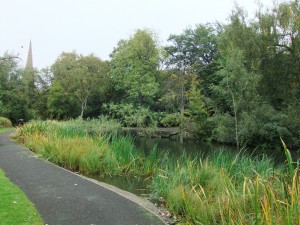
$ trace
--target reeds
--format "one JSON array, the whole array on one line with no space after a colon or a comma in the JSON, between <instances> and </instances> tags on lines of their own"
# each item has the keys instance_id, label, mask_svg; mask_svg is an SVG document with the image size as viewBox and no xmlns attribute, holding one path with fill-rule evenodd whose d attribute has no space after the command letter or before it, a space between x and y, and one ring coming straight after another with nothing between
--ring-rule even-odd
<instances>
[{"instance_id":1,"label":"reeds","mask_svg":"<svg viewBox=\"0 0 300 225\"><path fill-rule=\"evenodd\" d=\"M160 198L163 204L169 209L173 216L179 218L187 224L268 224L292 224L300 225L299 193L299 165L293 163L288 150L284 144L284 150L287 157L287 165L275 166L270 158L264 156L254 158L243 153L235 154L222 151L212 153L207 156L197 155L189 156L185 153L179 158L172 157L168 152L161 151L155 148L147 155L137 150L134 146L132 138L104 132L82 121L76 122L72 121L62 123L54 121L39 122L35 121L25 125L17 130L16 138L24 143L38 154L55 163L72 170L90 174L96 174L104 176L111 176L116 175L145 177L150 183L152 194Z\"/></svg>"},{"instance_id":2,"label":"reeds","mask_svg":"<svg viewBox=\"0 0 300 225\"><path fill-rule=\"evenodd\" d=\"M299 167L290 166L291 160L287 161L287 165L274 167L271 160L264 156L260 159L257 158L252 160L244 154L238 155L229 154L224 152L212 154L210 158L205 158L197 157L192 160L183 155L183 156L174 163L170 162L164 169L160 169L158 174L153 180L153 190L158 192L156 194L164 197L165 205L178 217L184 217L187 224L265 224L281 224L300 225L300 216ZM286 153L288 151L284 145Z\"/></svg>"}]
</instances>

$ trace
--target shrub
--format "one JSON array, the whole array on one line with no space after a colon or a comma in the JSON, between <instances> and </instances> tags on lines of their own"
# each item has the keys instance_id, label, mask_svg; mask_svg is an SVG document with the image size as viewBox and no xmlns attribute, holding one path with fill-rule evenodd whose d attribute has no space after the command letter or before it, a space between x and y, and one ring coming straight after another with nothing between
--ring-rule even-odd
<instances>
[{"instance_id":1,"label":"shrub","mask_svg":"<svg viewBox=\"0 0 300 225\"><path fill-rule=\"evenodd\" d=\"M161 120L161 124L164 126L168 127L172 127L179 126L180 124L180 114L178 113L171 113L173 114L168 114Z\"/></svg>"},{"instance_id":2,"label":"shrub","mask_svg":"<svg viewBox=\"0 0 300 225\"><path fill-rule=\"evenodd\" d=\"M12 127L12 124L10 120L6 118L2 117L0 117L0 128L5 128Z\"/></svg>"},{"instance_id":3,"label":"shrub","mask_svg":"<svg viewBox=\"0 0 300 225\"><path fill-rule=\"evenodd\" d=\"M128 127L155 127L157 123L157 116L148 108L141 106L136 107L132 104L115 104L112 103L108 104L104 104L104 106L103 107L107 114L110 118L116 119L121 122L123 126Z\"/></svg>"}]
</instances>

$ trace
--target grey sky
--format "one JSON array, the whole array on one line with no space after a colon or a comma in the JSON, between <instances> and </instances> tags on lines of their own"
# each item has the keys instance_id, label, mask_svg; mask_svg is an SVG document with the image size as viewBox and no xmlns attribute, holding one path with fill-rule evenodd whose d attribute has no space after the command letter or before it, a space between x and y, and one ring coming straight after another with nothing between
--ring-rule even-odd
<instances>
[{"instance_id":1,"label":"grey sky","mask_svg":"<svg viewBox=\"0 0 300 225\"><path fill-rule=\"evenodd\" d=\"M225 22L232 9L234 4L234 0L104 0L9 0L0 0L1 4L0 26L2 35L0 37L0 54L6 51L12 52L19 55L23 60L20 65L25 65L30 40L32 40L33 52L33 62L34 66L40 69L51 65L62 51L71 51L75 50L81 54L86 54L93 53L103 59L109 59L109 55L120 39L127 39L137 28L148 28L154 30L158 35L163 44L170 34L180 34L185 28L201 23L220 21ZM237 0L236 2L247 10L250 16L255 11L257 4L257 0ZM260 0L265 5L271 6L272 0Z\"/></svg>"}]
</instances>

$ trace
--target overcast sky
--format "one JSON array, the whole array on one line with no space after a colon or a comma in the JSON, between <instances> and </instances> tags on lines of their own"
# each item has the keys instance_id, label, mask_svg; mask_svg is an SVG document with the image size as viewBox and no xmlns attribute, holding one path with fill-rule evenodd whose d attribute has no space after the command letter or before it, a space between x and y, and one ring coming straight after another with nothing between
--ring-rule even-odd
<instances>
[{"instance_id":1,"label":"overcast sky","mask_svg":"<svg viewBox=\"0 0 300 225\"><path fill-rule=\"evenodd\" d=\"M1 30L0 41L0 52L1 56L6 50L12 53L18 54L22 60L20 64L25 66L30 39L32 41L33 53L33 65L39 69L52 65L60 53L64 51L69 52L75 50L79 53L84 55L92 53L105 60L109 59L109 55L117 44L119 40L128 38L137 28L149 28L156 32L163 44L170 34L180 34L186 28L197 24L218 21L225 22L229 15L234 5L234 0L0 0L1 4L0 25ZM250 17L257 7L257 0L237 0L236 2L247 10ZM272 0L260 0L261 3L268 6L272 5Z\"/></svg>"}]
</instances>

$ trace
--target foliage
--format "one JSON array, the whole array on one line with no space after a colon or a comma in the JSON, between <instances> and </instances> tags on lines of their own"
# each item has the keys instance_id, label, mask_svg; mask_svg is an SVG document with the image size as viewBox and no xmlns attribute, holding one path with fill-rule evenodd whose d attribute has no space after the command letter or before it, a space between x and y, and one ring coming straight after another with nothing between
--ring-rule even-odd
<instances>
[{"instance_id":1,"label":"foliage","mask_svg":"<svg viewBox=\"0 0 300 225\"><path fill-rule=\"evenodd\" d=\"M80 113L80 117L83 117L85 111L87 106L88 98L91 96L92 92L105 92L106 84L108 79L107 75L109 69L107 63L92 55L84 56L78 55L74 52L72 53L62 53L53 65L52 68L54 77L54 81L59 84L63 92L72 94L78 103L76 104L81 106Z\"/></svg>"},{"instance_id":2,"label":"foliage","mask_svg":"<svg viewBox=\"0 0 300 225\"><path fill-rule=\"evenodd\" d=\"M223 68L216 73L220 78L220 85L213 85L211 88L213 92L225 99L228 107L226 114L232 115L234 120L234 132L231 134L227 134L234 136L238 150L240 146L240 115L243 113L249 113L254 105L260 104L259 94L258 96L257 88L260 77L256 74L252 72L248 72L244 65L244 57L242 51L235 49L228 49L228 55L224 58L224 62L220 62Z\"/></svg>"},{"instance_id":3,"label":"foliage","mask_svg":"<svg viewBox=\"0 0 300 225\"><path fill-rule=\"evenodd\" d=\"M111 55L111 74L115 82L115 88L120 90L121 88L126 94L126 98L131 102L140 106L154 97L158 90L158 85L155 76L159 64L159 52L152 33L146 30L137 30L135 34L128 40L123 40L119 42L117 48L116 47Z\"/></svg>"},{"instance_id":4,"label":"foliage","mask_svg":"<svg viewBox=\"0 0 300 225\"><path fill-rule=\"evenodd\" d=\"M178 113L173 113L171 114L166 114L164 118L161 120L161 124L164 126L169 127L175 127L180 125L180 114Z\"/></svg>"},{"instance_id":5,"label":"foliage","mask_svg":"<svg viewBox=\"0 0 300 225\"><path fill-rule=\"evenodd\" d=\"M156 126L157 122L157 115L152 112L147 108L140 106L136 107L135 108L133 104L115 104L112 103L108 104L104 104L103 107L106 112L107 115L111 118L116 119L121 122L123 126L128 127L151 127Z\"/></svg>"},{"instance_id":6,"label":"foliage","mask_svg":"<svg viewBox=\"0 0 300 225\"><path fill-rule=\"evenodd\" d=\"M292 138L293 140L291 142L285 138L283 139L286 140L287 145L292 147L295 148L296 146L300 146L300 116L299 118L300 112L300 106L299 102L296 102L292 104L287 108L286 122L285 120L286 126L287 127L288 127L290 132L292 133Z\"/></svg>"},{"instance_id":7,"label":"foliage","mask_svg":"<svg viewBox=\"0 0 300 225\"><path fill-rule=\"evenodd\" d=\"M25 225L38 225L38 224L42 225L43 223L38 212L35 208L33 204L32 204L21 190L14 185L5 177L4 172L0 169L0 200L1 198L0 205L0 217L1 219L0 224L3 225L9 224L14 225L22 224Z\"/></svg>"},{"instance_id":8,"label":"foliage","mask_svg":"<svg viewBox=\"0 0 300 225\"><path fill-rule=\"evenodd\" d=\"M36 118L45 119L49 118L50 117L47 103L49 96L50 88L53 77L53 75L50 69L51 68L44 68L37 72L35 79L34 84L36 88L35 93L33 106ZM50 109L53 110L53 109L54 108Z\"/></svg>"},{"instance_id":9,"label":"foliage","mask_svg":"<svg viewBox=\"0 0 300 225\"><path fill-rule=\"evenodd\" d=\"M77 118L80 113L80 106L78 102L77 103L76 98L73 93L71 93L63 89L62 85L58 82L53 81L51 85L49 92L49 96L47 100L47 106L49 113L52 118L62 119L73 118Z\"/></svg>"},{"instance_id":10,"label":"foliage","mask_svg":"<svg viewBox=\"0 0 300 225\"><path fill-rule=\"evenodd\" d=\"M1 115L9 119L14 123L15 123L20 119L28 120L32 117L32 113L29 108L29 97L26 95L27 91L26 83L22 80L23 70L18 67L18 62L13 58L6 61L0 61L0 109Z\"/></svg>"},{"instance_id":11,"label":"foliage","mask_svg":"<svg viewBox=\"0 0 300 225\"><path fill-rule=\"evenodd\" d=\"M117 133L121 130L122 126L119 121L103 116L99 116L99 118L95 119L89 119L85 120L81 119L69 120L64 122L64 125L69 126L76 127L77 130L86 130L90 133L101 133L105 132L110 133Z\"/></svg>"},{"instance_id":12,"label":"foliage","mask_svg":"<svg viewBox=\"0 0 300 225\"><path fill-rule=\"evenodd\" d=\"M177 74L172 71L168 71L166 70L164 71L159 71L157 78L160 88L158 93L156 107L157 107L161 110L168 113L173 113L178 111L180 104L180 94L179 94L181 90L181 77Z\"/></svg>"},{"instance_id":13,"label":"foliage","mask_svg":"<svg viewBox=\"0 0 300 225\"><path fill-rule=\"evenodd\" d=\"M300 26L299 20L300 16L300 6L299 1L293 0L294 1L285 2L275 5L273 9L266 12L262 11L258 12L259 26L259 32L263 41L260 48L262 53L261 71L263 72L263 78L261 84L261 92L266 96L269 103L276 109L284 109L289 104L299 98L299 84L300 80L299 75L300 66L299 62L300 58L300 36L299 32Z\"/></svg>"},{"instance_id":14,"label":"foliage","mask_svg":"<svg viewBox=\"0 0 300 225\"><path fill-rule=\"evenodd\" d=\"M7 128L12 127L12 124L10 120L6 118L2 117L0 117L0 128Z\"/></svg>"},{"instance_id":15,"label":"foliage","mask_svg":"<svg viewBox=\"0 0 300 225\"><path fill-rule=\"evenodd\" d=\"M167 54L166 64L170 67L178 69L181 71L189 72L188 71L195 73L199 79L203 80L203 91L208 94L209 90L209 85L214 82L211 75L215 72L217 64L217 59L219 58L219 54L218 44L219 34L222 30L222 26L219 24L211 24L199 24L192 28L185 29L183 33L179 35L170 35L168 41L172 43L164 48Z\"/></svg>"}]
</instances>

